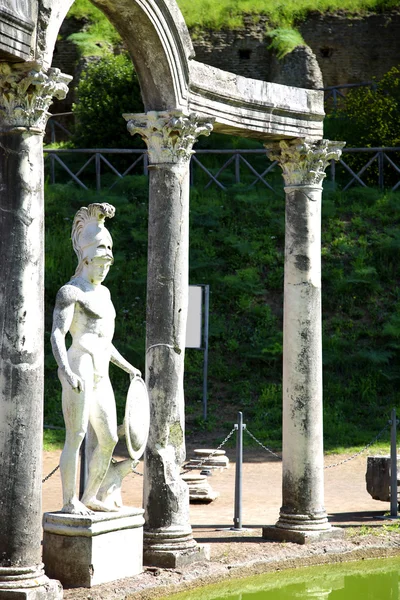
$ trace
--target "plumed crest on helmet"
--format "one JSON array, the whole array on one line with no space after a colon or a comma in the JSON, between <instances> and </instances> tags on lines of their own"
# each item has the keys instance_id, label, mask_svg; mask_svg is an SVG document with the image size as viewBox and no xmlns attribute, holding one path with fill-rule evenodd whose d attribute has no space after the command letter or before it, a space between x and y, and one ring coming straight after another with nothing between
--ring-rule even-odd
<instances>
[{"instance_id":1,"label":"plumed crest on helmet","mask_svg":"<svg viewBox=\"0 0 400 600\"><path fill-rule=\"evenodd\" d=\"M85 207L81 207L76 214L73 222L71 236L73 248L78 258L78 266L75 275L79 274L82 269L82 264L84 257L84 250L88 245L86 239L86 243L82 243L82 237L88 225L97 226L99 230L105 227L105 218L113 218L115 214L115 207L107 203L93 203Z\"/></svg>"}]
</instances>

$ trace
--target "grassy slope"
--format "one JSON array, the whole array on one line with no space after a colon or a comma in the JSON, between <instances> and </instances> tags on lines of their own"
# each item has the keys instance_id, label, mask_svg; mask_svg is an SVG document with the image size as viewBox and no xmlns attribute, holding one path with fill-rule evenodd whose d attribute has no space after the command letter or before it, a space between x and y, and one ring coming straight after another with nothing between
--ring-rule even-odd
<instances>
[{"instance_id":1,"label":"grassy slope","mask_svg":"<svg viewBox=\"0 0 400 600\"><path fill-rule=\"evenodd\" d=\"M353 14L361 14L368 11L379 12L383 10L398 7L398 3L394 0L335 0L283 0L279 1L273 0L220 0L216 3L212 0L177 0L188 26L193 27L198 26L202 28L207 27L218 29L224 27L236 27L241 25L243 13L252 14L256 16L262 14L269 16L272 26L279 27L295 24L298 20L303 20L310 11L330 12L343 11Z\"/></svg>"},{"instance_id":2,"label":"grassy slope","mask_svg":"<svg viewBox=\"0 0 400 600\"><path fill-rule=\"evenodd\" d=\"M282 289L283 281L284 199L263 189L251 193L243 186L236 186L227 193L192 189L191 208L190 278L192 283L209 283L211 288L209 395L210 417L206 424L201 419L202 352L187 350L186 390L188 430L202 428L215 431L217 437L230 430L238 410L243 410L249 427L261 440L279 447L281 436ZM355 190L345 193L326 191L323 205L323 292L325 439L327 448L346 447L367 443L385 424L392 406L398 402L400 313L399 259L400 249L399 221L400 194L384 194L371 190ZM118 313L115 344L130 361L143 370L145 319L147 184L146 178L127 178L113 194L104 194L100 200L109 201L117 207L117 214L110 226L114 238L116 261L107 279ZM47 231L46 246L46 330L49 335L55 292L74 272L75 259L70 248L69 233L73 214L82 205L99 200L97 195L84 193L68 185L48 186L46 196ZM46 340L46 422L62 425L59 385L47 335ZM112 367L112 375L121 419L128 382L124 373Z\"/></svg>"},{"instance_id":3,"label":"grassy slope","mask_svg":"<svg viewBox=\"0 0 400 600\"><path fill-rule=\"evenodd\" d=\"M271 0L176 0L189 28L208 28L215 29L240 27L243 23L243 14L254 15L255 20L261 15L268 15L271 28L290 28L306 18L307 14L312 11L329 12L341 11L346 12L350 15L360 15L370 11L377 12L398 8L398 0L283 0L279 2ZM74 35L72 39L76 41L85 55L101 55L118 42L119 37L104 15L87 0L76 0L69 12L69 17L87 20L84 30Z\"/></svg>"}]
</instances>

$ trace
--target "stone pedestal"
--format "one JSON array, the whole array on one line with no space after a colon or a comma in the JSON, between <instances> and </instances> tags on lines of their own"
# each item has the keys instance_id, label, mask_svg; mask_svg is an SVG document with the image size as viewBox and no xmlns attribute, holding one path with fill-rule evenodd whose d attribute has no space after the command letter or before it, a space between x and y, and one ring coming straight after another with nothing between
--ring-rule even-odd
<instances>
[{"instance_id":1,"label":"stone pedestal","mask_svg":"<svg viewBox=\"0 0 400 600\"><path fill-rule=\"evenodd\" d=\"M150 429L145 458L144 501L145 513L144 554L145 564L164 567L173 567L193 561L204 560L206 556L193 539L189 518L189 490L179 473L185 457L183 378L188 300L189 206L189 164L193 145L200 134L209 134L212 128L211 122L192 114L172 111L168 112L151 112L140 115L124 115L131 135L138 133L147 143L149 158L149 214L146 336L146 380L150 402Z\"/></svg>"},{"instance_id":2,"label":"stone pedestal","mask_svg":"<svg viewBox=\"0 0 400 600\"><path fill-rule=\"evenodd\" d=\"M195 458L191 459L186 468L225 469L229 467L229 459L226 455L226 453L224 450L202 449L196 449L192 452L194 452ZM199 468L199 464L201 465Z\"/></svg>"},{"instance_id":3,"label":"stone pedestal","mask_svg":"<svg viewBox=\"0 0 400 600\"><path fill-rule=\"evenodd\" d=\"M181 527L172 527L156 530L146 531L144 535L144 553L143 560L145 565L154 566L159 566L165 568L179 568L195 562L205 561L210 559L210 549L209 545L200 545L193 539L192 530L190 526L185 530Z\"/></svg>"},{"instance_id":4,"label":"stone pedestal","mask_svg":"<svg viewBox=\"0 0 400 600\"><path fill-rule=\"evenodd\" d=\"M283 170L286 198L284 298L283 351L283 472L282 491L283 501L278 522L274 528L264 528L263 536L269 539L290 541L302 543L329 535L339 535L330 526L324 506L324 479L322 392L322 334L321 311L321 209L322 181L325 175L324 170L330 160L339 158L344 143L321 140L312 144L300 139L289 142L280 142L269 147L269 157L278 161Z\"/></svg>"},{"instance_id":5,"label":"stone pedestal","mask_svg":"<svg viewBox=\"0 0 400 600\"><path fill-rule=\"evenodd\" d=\"M213 501L220 496L219 492L215 492L209 484L208 479L206 475L186 474L182 476L182 478L188 486L189 490L189 499L190 503L202 503L207 504Z\"/></svg>"},{"instance_id":6,"label":"stone pedestal","mask_svg":"<svg viewBox=\"0 0 400 600\"><path fill-rule=\"evenodd\" d=\"M66 587L88 587L139 574L143 569L143 509L126 508L114 513L98 513L87 516L70 515L58 512L54 513L45 513L43 519L43 556L46 572L49 576L58 579Z\"/></svg>"},{"instance_id":7,"label":"stone pedestal","mask_svg":"<svg viewBox=\"0 0 400 600\"><path fill-rule=\"evenodd\" d=\"M23 64L17 65L2 63L0 73L0 180L1 202L0 261L1 284L0 289L0 513L0 599L23 599L62 598L62 592L58 582L50 582L44 575L41 553L41 472L43 419L44 255L43 156L42 137L53 95L65 96L70 78L55 70L44 72Z\"/></svg>"}]
</instances>

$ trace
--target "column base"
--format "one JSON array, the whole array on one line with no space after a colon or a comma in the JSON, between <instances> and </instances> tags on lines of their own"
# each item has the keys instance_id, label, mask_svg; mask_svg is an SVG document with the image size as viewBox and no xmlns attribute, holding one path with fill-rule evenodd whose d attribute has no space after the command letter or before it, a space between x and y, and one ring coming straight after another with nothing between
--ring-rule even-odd
<instances>
[{"instance_id":1,"label":"column base","mask_svg":"<svg viewBox=\"0 0 400 600\"><path fill-rule=\"evenodd\" d=\"M142 553L143 539L143 509L126 507L117 512L101 512L85 516L65 514L60 512L44 514L43 523L44 532L43 543L43 558L47 574L60 580L65 587L88 587L139 574L143 569Z\"/></svg>"},{"instance_id":2,"label":"column base","mask_svg":"<svg viewBox=\"0 0 400 600\"><path fill-rule=\"evenodd\" d=\"M287 542L291 542L301 544L305 544L326 539L339 538L344 537L344 531L339 528L335 528L331 526L325 514L321 514L313 519L309 515L289 514L285 514L281 513L280 517L275 526L269 526L263 527L262 534L262 538L274 541Z\"/></svg>"},{"instance_id":3,"label":"column base","mask_svg":"<svg viewBox=\"0 0 400 600\"><path fill-rule=\"evenodd\" d=\"M50 579L44 574L43 567L43 563L37 567L0 567L0 600L62 600L63 596L63 590L59 581Z\"/></svg>"},{"instance_id":4,"label":"column base","mask_svg":"<svg viewBox=\"0 0 400 600\"><path fill-rule=\"evenodd\" d=\"M179 568L192 563L206 561L210 559L210 549L209 545L200 545L193 539L191 529L167 528L168 529L151 530L144 533L144 548L143 561L146 566L154 566L164 568Z\"/></svg>"}]
</instances>

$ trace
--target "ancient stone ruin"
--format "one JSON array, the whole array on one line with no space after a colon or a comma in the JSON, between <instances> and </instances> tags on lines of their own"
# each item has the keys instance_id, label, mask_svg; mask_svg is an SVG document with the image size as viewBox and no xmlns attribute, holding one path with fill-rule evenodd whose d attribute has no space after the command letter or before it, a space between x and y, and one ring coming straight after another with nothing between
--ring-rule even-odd
<instances>
[{"instance_id":1,"label":"ancient stone ruin","mask_svg":"<svg viewBox=\"0 0 400 600\"><path fill-rule=\"evenodd\" d=\"M147 144L150 167L146 366L145 376L150 400L151 425L145 459L144 506L144 559L147 564L174 567L207 558L207 550L195 542L189 520L189 492L179 473L185 454L183 376L188 287L189 164L196 139L213 131L256 138L265 142L267 149L279 162L284 172L287 207L284 346L283 506L273 537L301 541L306 537L332 534L323 503L322 395L321 378L320 249L319 216L324 170L329 160L338 159L343 144L323 140L323 92L245 78L196 61L191 40L175 0L97 0L93 3L105 13L124 39L140 81L146 113L124 115L130 134L139 134ZM51 66L55 40L72 0L4 0L1 10L0 79L0 195L1 232L0 389L0 598L62 598L60 583L45 576L41 553L41 472L43 381L44 206L43 201L43 134L52 98L66 95L70 78Z\"/></svg>"}]
</instances>

